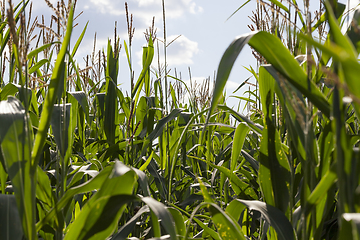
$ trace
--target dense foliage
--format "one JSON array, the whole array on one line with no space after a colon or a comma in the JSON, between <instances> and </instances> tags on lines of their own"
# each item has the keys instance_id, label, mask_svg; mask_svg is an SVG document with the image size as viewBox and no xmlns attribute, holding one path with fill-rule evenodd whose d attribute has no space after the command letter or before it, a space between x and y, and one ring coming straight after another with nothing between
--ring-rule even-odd
<instances>
[{"instance_id":1,"label":"dense foliage","mask_svg":"<svg viewBox=\"0 0 360 240\"><path fill-rule=\"evenodd\" d=\"M23 1L0 18L0 52L3 69L0 81L0 191L0 239L150 239L360 239L360 168L359 142L360 90L358 57L360 49L360 10L355 10L352 24L343 34L340 28L347 16L344 5L335 1L320 1L321 8L312 22L307 0L303 12L294 0L286 6L277 0L267 2L259 1L253 20L252 32L235 39L226 50L220 62L211 99L206 86L200 94L175 76L170 76L165 65L152 70L156 32L153 25L147 33L147 46L143 50L143 68L136 78L132 70L131 45L133 31L132 22L128 15L129 39L124 45L130 69L131 93L128 97L118 87L120 41L116 35L112 45L110 39L106 51L93 52L83 70L79 68L75 56L86 30L85 26L74 47L69 48L74 24L74 3L59 4L55 10L56 25L47 27L39 23L32 25L27 23L24 14L29 2ZM249 92L253 99L241 97L253 105L247 117L226 105L223 90L234 63L243 48L248 43L253 49L260 67L249 69L256 80L256 88ZM29 52L29 41L36 25L41 29L35 49ZM189 93L186 104L180 92Z\"/></svg>"}]
</instances>

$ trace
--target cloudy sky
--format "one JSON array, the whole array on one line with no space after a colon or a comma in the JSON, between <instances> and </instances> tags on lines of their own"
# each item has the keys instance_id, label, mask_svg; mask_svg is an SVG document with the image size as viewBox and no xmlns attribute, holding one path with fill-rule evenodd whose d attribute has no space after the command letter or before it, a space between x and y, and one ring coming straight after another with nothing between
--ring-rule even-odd
<instances>
[{"instance_id":1,"label":"cloudy sky","mask_svg":"<svg viewBox=\"0 0 360 240\"><path fill-rule=\"evenodd\" d=\"M167 55L168 65L171 70L170 75L174 75L174 69L177 69L178 75L181 71L182 80L187 81L189 77L188 70L190 66L192 78L200 82L210 76L212 81L216 69L223 53L227 47L236 36L250 32L247 25L252 24L248 17L255 8L256 0L252 1L226 22L226 20L235 10L243 4L246 0L165 0L166 10L166 29L168 42L180 35L167 49ZM102 49L106 46L108 38L113 38L115 21L117 22L118 30L122 44L124 40L128 42L124 0L78 0L76 13L84 12L76 21L78 25L73 35L73 39L77 38L88 20L90 22L83 42L77 56L78 62L83 62L81 57L92 52L94 34L97 33L97 50ZM162 39L163 35L162 9L161 0L128 0L129 11L134 17L135 34L132 48L135 76L140 75L140 68L142 48L145 44L144 32L151 24L154 15L157 32L157 36ZM252 57L250 48L246 47L235 64L227 86L228 96L245 80L252 75L243 67L256 66L256 62ZM130 91L129 69L123 48L121 52L119 83L122 83L121 88ZM50 12L44 0L33 0L33 15L44 15L46 24L50 22ZM234 106L238 101L232 98L231 102ZM359 0L352 0L350 4L355 5ZM54 4L56 0L49 0ZM346 3L346 0L340 1Z\"/></svg>"}]
</instances>

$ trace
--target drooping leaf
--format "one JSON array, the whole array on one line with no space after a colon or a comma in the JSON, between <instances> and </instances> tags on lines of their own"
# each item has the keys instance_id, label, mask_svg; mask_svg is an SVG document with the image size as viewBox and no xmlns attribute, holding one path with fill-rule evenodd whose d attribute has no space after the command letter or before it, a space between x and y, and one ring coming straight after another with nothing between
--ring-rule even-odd
<instances>
[{"instance_id":1,"label":"drooping leaf","mask_svg":"<svg viewBox=\"0 0 360 240\"><path fill-rule=\"evenodd\" d=\"M243 200L239 199L236 199L232 201L237 201L243 204L251 210L255 210L260 212L266 221L274 228L278 235L278 239L283 240L290 240L295 239L294 234L294 230L288 219L286 217L283 212L276 208L268 204L256 200L254 201Z\"/></svg>"},{"instance_id":2,"label":"drooping leaf","mask_svg":"<svg viewBox=\"0 0 360 240\"><path fill-rule=\"evenodd\" d=\"M152 198L148 197L145 197L141 199L141 200L148 205L151 210L156 216L159 219L161 219L161 223L164 228L169 235L170 233L170 238L171 240L175 240L177 239L176 228L174 227L174 223L171 215L165 206L161 203Z\"/></svg>"},{"instance_id":3,"label":"drooping leaf","mask_svg":"<svg viewBox=\"0 0 360 240\"><path fill-rule=\"evenodd\" d=\"M129 235L132 231L135 226L138 219L142 214L147 213L150 211L149 207L146 205L139 209L139 210L131 219L127 221L125 225L121 227L117 233L110 239L113 240L123 240L127 239Z\"/></svg>"},{"instance_id":4,"label":"drooping leaf","mask_svg":"<svg viewBox=\"0 0 360 240\"><path fill-rule=\"evenodd\" d=\"M210 211L212 217L212 221L214 222L217 229L222 239L226 240L226 239L230 240L233 239L246 240L246 239L240 227L237 222L233 221L220 207L213 203L211 203L209 207L209 211Z\"/></svg>"}]
</instances>

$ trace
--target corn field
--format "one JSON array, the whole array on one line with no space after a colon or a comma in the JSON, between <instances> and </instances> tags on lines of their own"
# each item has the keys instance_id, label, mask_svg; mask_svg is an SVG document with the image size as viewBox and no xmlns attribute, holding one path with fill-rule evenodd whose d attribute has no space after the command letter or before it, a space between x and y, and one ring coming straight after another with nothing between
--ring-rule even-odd
<instances>
[{"instance_id":1,"label":"corn field","mask_svg":"<svg viewBox=\"0 0 360 240\"><path fill-rule=\"evenodd\" d=\"M76 55L86 32L87 24L79 37L72 34L76 19L76 1L60 2L55 6L46 1L54 12L52 25L46 26L43 20L30 21L31 3L24 0L16 5L2 6L0 29L0 229L0 239L42 239L47 240L118 239L268 239L360 239L360 133L359 128L360 106L360 64L358 59L360 51L360 8L348 10L345 5L334 0L316 1L319 7L315 13L310 11L310 0L305 0L301 5L296 1L259 0L250 18L253 22L248 33L236 38L225 51L218 66L213 90L210 89L210 78L201 86L187 86L184 80L168 71L166 63L155 68L156 46L164 44L166 61L166 41L158 39L154 23L145 33L146 45L143 49L141 73L133 72L132 57L133 18L126 7L129 38L121 44L117 33L104 50L93 50L86 59L86 67L80 68ZM236 60L246 44L251 47L259 65L248 68L255 82L249 97L238 96L250 106L247 114L240 113L226 105L224 88ZM131 91L127 94L118 88L122 80L118 79L120 51L126 53L130 73ZM74 47L70 47L70 39L76 39Z\"/></svg>"}]
</instances>

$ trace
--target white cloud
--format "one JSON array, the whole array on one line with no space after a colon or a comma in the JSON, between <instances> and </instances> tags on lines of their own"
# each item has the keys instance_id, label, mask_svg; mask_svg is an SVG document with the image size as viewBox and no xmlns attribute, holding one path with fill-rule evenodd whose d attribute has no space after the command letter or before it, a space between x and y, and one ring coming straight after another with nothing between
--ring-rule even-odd
<instances>
[{"instance_id":1,"label":"white cloud","mask_svg":"<svg viewBox=\"0 0 360 240\"><path fill-rule=\"evenodd\" d=\"M167 63L169 67L185 65L186 66L193 64L193 58L195 54L199 51L197 42L191 40L184 36L181 36L168 46L167 51ZM164 61L164 56L162 50L162 44L163 43L159 44L160 48L160 61L163 65ZM141 66L142 58L142 49L136 53L138 58L138 62ZM157 64L158 60L157 59L157 51L155 48L155 53L153 63L153 65ZM174 39L179 36L168 36L168 43Z\"/></svg>"},{"instance_id":2,"label":"white cloud","mask_svg":"<svg viewBox=\"0 0 360 240\"><path fill-rule=\"evenodd\" d=\"M180 65L191 65L193 62L192 57L193 59L194 54L198 53L199 49L198 48L198 43L194 41L192 41L186 37L182 36L177 39L168 47L167 52L167 60L170 66L173 65L177 66ZM168 38L169 40L174 39L178 36L169 36Z\"/></svg>"},{"instance_id":3,"label":"white cloud","mask_svg":"<svg viewBox=\"0 0 360 240\"><path fill-rule=\"evenodd\" d=\"M197 6L196 3L192 2L190 5L189 12L190 10L190 13L194 14L203 12L203 8L201 6Z\"/></svg>"},{"instance_id":4,"label":"white cloud","mask_svg":"<svg viewBox=\"0 0 360 240\"><path fill-rule=\"evenodd\" d=\"M157 21L161 20L163 14L161 1L157 0L129 0L128 3L130 13L133 13L135 18L141 18L146 25L147 26L149 22L151 22L153 15L157 20ZM166 18L178 18L183 16L187 12L194 14L202 12L203 8L199 6L192 0L165 0ZM121 15L125 14L123 1L99 0L90 0L89 3L85 4L83 8L93 8L102 13L103 14L117 15Z\"/></svg>"},{"instance_id":5,"label":"white cloud","mask_svg":"<svg viewBox=\"0 0 360 240\"><path fill-rule=\"evenodd\" d=\"M185 12L198 13L196 12L202 11L202 8L197 6L197 4L192 0L167 0L163 3L165 3L166 13L171 16L170 17L174 18L182 16ZM143 10L147 10L150 8L148 7L155 9L156 7L158 12L159 10L162 15L162 6L161 1L151 0L132 0L132 2L136 2L138 3L138 7L145 7L147 8Z\"/></svg>"},{"instance_id":6,"label":"white cloud","mask_svg":"<svg viewBox=\"0 0 360 240\"><path fill-rule=\"evenodd\" d=\"M85 9L94 8L95 8L103 14L118 15L120 15L124 13L124 6L120 4L120 2L119 1L103 0L90 0L91 6L90 4L86 4L84 7Z\"/></svg>"},{"instance_id":7,"label":"white cloud","mask_svg":"<svg viewBox=\"0 0 360 240\"><path fill-rule=\"evenodd\" d=\"M227 80L226 86L226 90L228 95L231 95L233 92L234 91L238 88L241 83L234 82L229 80L228 82Z\"/></svg>"}]
</instances>

